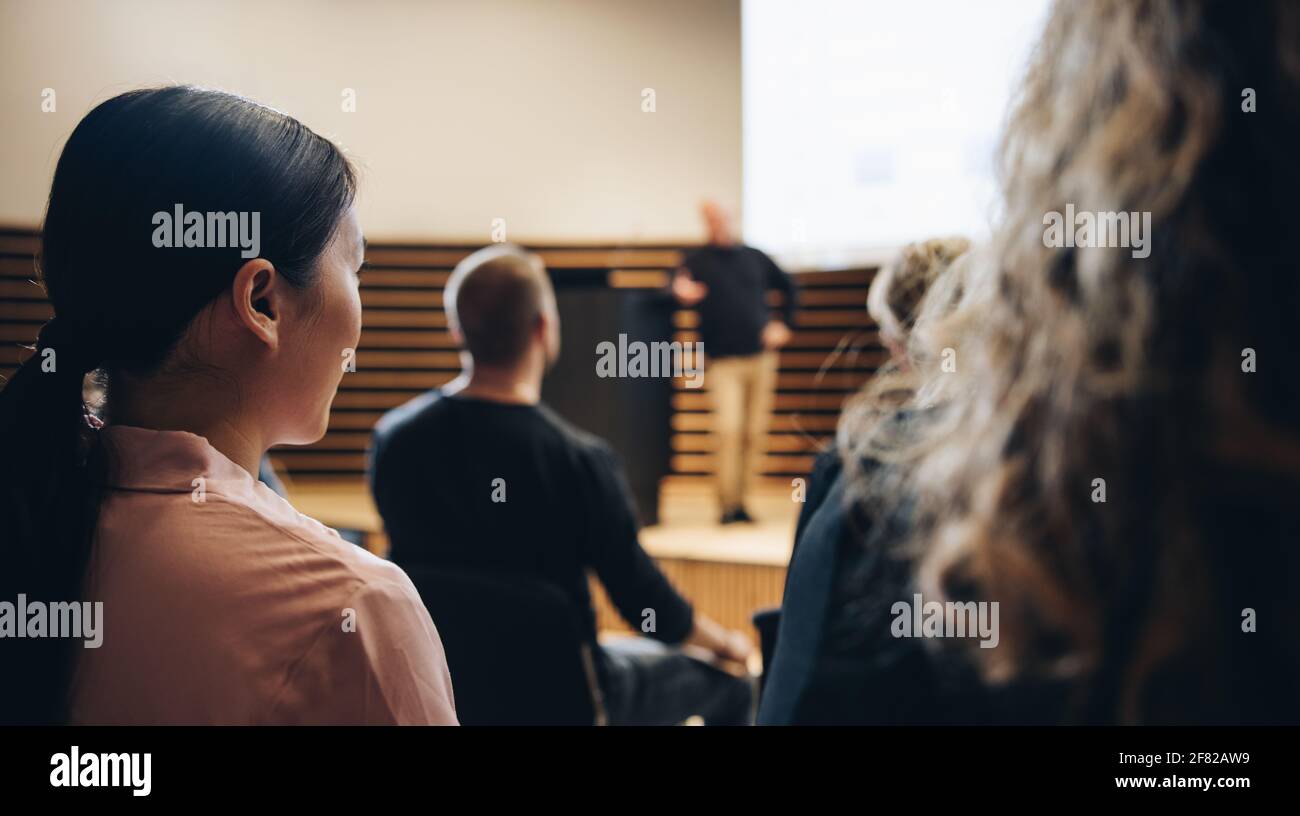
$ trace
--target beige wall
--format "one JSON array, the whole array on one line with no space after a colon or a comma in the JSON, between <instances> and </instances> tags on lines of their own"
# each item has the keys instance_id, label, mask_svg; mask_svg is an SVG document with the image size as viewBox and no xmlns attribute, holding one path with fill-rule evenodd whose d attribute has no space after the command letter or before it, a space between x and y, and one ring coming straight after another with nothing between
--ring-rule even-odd
<instances>
[{"instance_id":1,"label":"beige wall","mask_svg":"<svg viewBox=\"0 0 1300 816\"><path fill-rule=\"evenodd\" d=\"M97 102L132 87L184 81L235 91L284 110L343 145L362 168L361 216L371 239L489 241L492 218L505 218L510 240L614 243L691 240L700 237L695 202L707 194L736 207L740 202L741 156L739 0L376 0L234 0L220 3L195 0L0 0L0 224L37 225L60 146L81 115ZM642 88L655 89L656 112L642 113ZM56 112L40 111L45 87L55 90ZM356 92L356 112L341 111L345 87Z\"/></svg>"}]
</instances>

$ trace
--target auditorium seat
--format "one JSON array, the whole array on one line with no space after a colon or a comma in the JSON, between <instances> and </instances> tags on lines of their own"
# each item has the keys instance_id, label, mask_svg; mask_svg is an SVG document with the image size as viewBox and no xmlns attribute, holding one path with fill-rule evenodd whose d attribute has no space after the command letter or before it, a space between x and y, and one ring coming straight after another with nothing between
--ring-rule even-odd
<instances>
[{"instance_id":1,"label":"auditorium seat","mask_svg":"<svg viewBox=\"0 0 1300 816\"><path fill-rule=\"evenodd\" d=\"M775 652L777 633L779 628L781 613L781 608L778 606L759 609L752 614L752 623L759 636L760 653L762 662L762 672L759 676L759 691L760 699L772 659Z\"/></svg>"},{"instance_id":2,"label":"auditorium seat","mask_svg":"<svg viewBox=\"0 0 1300 816\"><path fill-rule=\"evenodd\" d=\"M586 725L605 724L590 646L584 641L574 606L558 587L533 578L427 568L406 569L438 627L452 677L458 718L463 725Z\"/></svg>"}]
</instances>

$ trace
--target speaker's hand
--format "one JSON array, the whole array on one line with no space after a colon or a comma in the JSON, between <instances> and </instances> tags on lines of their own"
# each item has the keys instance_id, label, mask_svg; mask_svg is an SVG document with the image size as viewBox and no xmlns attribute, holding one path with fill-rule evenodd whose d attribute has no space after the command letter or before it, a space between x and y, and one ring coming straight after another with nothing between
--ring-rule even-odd
<instances>
[{"instance_id":1,"label":"speaker's hand","mask_svg":"<svg viewBox=\"0 0 1300 816\"><path fill-rule=\"evenodd\" d=\"M695 305L704 299L708 292L707 286L697 281L693 280L685 269L679 268L674 276L671 287L673 295L682 306L690 307Z\"/></svg>"},{"instance_id":2,"label":"speaker's hand","mask_svg":"<svg viewBox=\"0 0 1300 816\"><path fill-rule=\"evenodd\" d=\"M778 320L772 320L765 325L761 337L763 348L769 350L776 350L786 345L792 337L792 333L785 323Z\"/></svg>"}]
</instances>

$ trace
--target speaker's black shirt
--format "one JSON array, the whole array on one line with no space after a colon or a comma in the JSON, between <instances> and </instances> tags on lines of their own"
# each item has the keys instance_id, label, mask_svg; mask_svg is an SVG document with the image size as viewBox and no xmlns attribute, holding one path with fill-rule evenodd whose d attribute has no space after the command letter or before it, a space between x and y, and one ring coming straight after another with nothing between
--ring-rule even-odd
<instances>
[{"instance_id":1,"label":"speaker's black shirt","mask_svg":"<svg viewBox=\"0 0 1300 816\"><path fill-rule=\"evenodd\" d=\"M792 279L761 251L741 244L725 246L707 245L689 254L683 264L693 278L708 287L708 293L697 307L700 314L700 332L705 354L712 358L754 355L762 350L760 333L772 314L766 298L769 290L776 289L784 293L782 308L785 323L793 329L797 299L797 291Z\"/></svg>"}]
</instances>

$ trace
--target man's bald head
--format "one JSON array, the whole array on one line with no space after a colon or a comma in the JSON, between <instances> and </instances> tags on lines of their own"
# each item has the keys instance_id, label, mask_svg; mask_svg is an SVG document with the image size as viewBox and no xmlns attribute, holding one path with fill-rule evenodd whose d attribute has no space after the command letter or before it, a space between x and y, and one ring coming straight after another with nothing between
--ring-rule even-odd
<instances>
[{"instance_id":1,"label":"man's bald head","mask_svg":"<svg viewBox=\"0 0 1300 816\"><path fill-rule=\"evenodd\" d=\"M734 232L732 228L730 215L724 207L716 201L711 199L707 199L701 202L700 209L701 215L705 223L709 242L718 245L730 245L734 240Z\"/></svg>"},{"instance_id":2,"label":"man's bald head","mask_svg":"<svg viewBox=\"0 0 1300 816\"><path fill-rule=\"evenodd\" d=\"M538 256L513 245L496 244L477 251L460 262L453 271L446 286L444 302L451 326L461 334L465 346L477 364L491 366L506 366L521 362L543 317L554 323L554 294L543 264Z\"/></svg>"}]
</instances>

